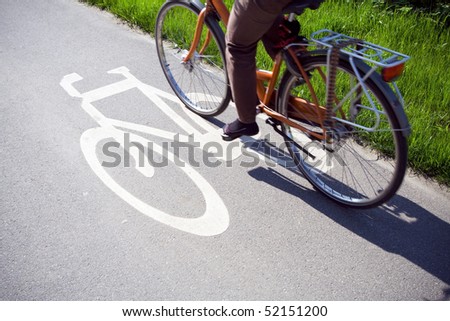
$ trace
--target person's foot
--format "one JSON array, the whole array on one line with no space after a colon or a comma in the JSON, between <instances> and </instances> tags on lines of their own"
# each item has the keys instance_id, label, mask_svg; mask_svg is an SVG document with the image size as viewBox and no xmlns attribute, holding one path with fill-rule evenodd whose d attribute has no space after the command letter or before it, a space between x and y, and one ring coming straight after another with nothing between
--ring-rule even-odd
<instances>
[{"instance_id":1,"label":"person's foot","mask_svg":"<svg viewBox=\"0 0 450 321\"><path fill-rule=\"evenodd\" d=\"M223 132L222 136L223 140L227 141L231 141L239 137L244 136L251 136L255 135L259 132L259 128L256 122L248 124L240 122L238 118L236 120L228 124L223 127Z\"/></svg>"}]
</instances>

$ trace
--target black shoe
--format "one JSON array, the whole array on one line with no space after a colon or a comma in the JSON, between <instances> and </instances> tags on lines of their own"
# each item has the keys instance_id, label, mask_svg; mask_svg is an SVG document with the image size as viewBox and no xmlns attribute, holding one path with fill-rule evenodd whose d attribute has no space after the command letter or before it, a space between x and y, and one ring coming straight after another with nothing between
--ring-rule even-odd
<instances>
[{"instance_id":1,"label":"black shoe","mask_svg":"<svg viewBox=\"0 0 450 321\"><path fill-rule=\"evenodd\" d=\"M228 124L223 127L223 132L222 136L223 140L227 141L231 141L239 137L244 136L252 136L258 134L259 130L259 128L256 122L250 124L246 124L241 122L237 119L231 123Z\"/></svg>"}]
</instances>

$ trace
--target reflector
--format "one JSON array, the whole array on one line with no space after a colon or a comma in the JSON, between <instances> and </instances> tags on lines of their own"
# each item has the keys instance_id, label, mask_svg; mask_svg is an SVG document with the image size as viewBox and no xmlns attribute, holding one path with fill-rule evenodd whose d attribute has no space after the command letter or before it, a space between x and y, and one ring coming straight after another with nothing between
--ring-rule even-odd
<instances>
[{"instance_id":1,"label":"reflector","mask_svg":"<svg viewBox=\"0 0 450 321\"><path fill-rule=\"evenodd\" d=\"M397 65L383 68L381 73L384 81L389 82L396 80L402 73L404 69L404 63L402 63Z\"/></svg>"}]
</instances>

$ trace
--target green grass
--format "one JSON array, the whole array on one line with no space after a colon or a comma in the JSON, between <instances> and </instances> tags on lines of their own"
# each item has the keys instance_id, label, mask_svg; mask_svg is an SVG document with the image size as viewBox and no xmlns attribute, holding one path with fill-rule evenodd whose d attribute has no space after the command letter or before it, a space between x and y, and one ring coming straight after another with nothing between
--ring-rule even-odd
<instances>
[{"instance_id":1,"label":"green grass","mask_svg":"<svg viewBox=\"0 0 450 321\"><path fill-rule=\"evenodd\" d=\"M411 56L411 60L407 63L404 75L399 79L398 84L405 98L407 114L413 129L409 142L409 164L412 169L450 187L450 78L447 67L450 63L450 29L434 20L432 15L401 9L389 10L374 6L371 0L355 2L351 0L328 0L316 11L308 11L299 18L303 28L302 33L307 36L313 31L325 28L340 32L378 44ZM121 18L149 33L153 33L157 13L164 0L86 0L84 1L110 11ZM258 53L259 67L270 68L271 61L261 48ZM234 0L225 0L226 4L230 7Z\"/></svg>"}]
</instances>

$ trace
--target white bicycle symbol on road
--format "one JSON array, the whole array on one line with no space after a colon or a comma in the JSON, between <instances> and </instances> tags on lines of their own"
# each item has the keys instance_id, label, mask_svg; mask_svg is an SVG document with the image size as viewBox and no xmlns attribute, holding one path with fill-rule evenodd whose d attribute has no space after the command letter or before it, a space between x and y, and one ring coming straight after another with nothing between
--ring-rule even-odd
<instances>
[{"instance_id":1,"label":"white bicycle symbol on road","mask_svg":"<svg viewBox=\"0 0 450 321\"><path fill-rule=\"evenodd\" d=\"M97 101L132 89L137 88L163 112L187 132L193 133L196 142L200 142L200 148L213 141L225 147L229 143L221 141L219 130L200 117L190 112L185 108L181 108L189 118L206 131L206 135L201 133L182 117L172 110L164 100L180 103L178 98L165 92L145 84L132 75L126 67L120 67L107 72L111 74L121 74L126 78L118 82L83 93L81 93L72 85L84 78L75 73L64 76L60 83L70 96L82 99L81 106L100 126L88 129L81 136L80 141L81 149L90 167L108 188L138 211L155 220L179 230L198 235L207 236L217 235L224 232L229 227L229 214L224 202L211 185L200 173L186 162L184 167L179 167L200 190L206 203L206 210L201 216L193 218L178 217L167 213L150 205L133 195L114 180L102 166L96 154L96 147L102 140L112 138L124 147L124 133L134 141L146 146L149 140L139 135L124 130L132 131L172 140L176 134L165 130L106 117L92 104ZM137 166L139 156L137 149L128 149L129 154L135 161L136 169L146 177L151 178L156 170L149 161L145 161L145 166ZM242 148L233 148L232 152L217 158L227 161L233 160L242 155ZM153 152L163 156L163 148L159 145L152 142ZM177 156L164 149L165 154L170 162L175 163ZM179 134L179 139L188 142L189 136ZM264 157L258 154L259 159ZM238 147L242 147L241 141Z\"/></svg>"}]
</instances>

